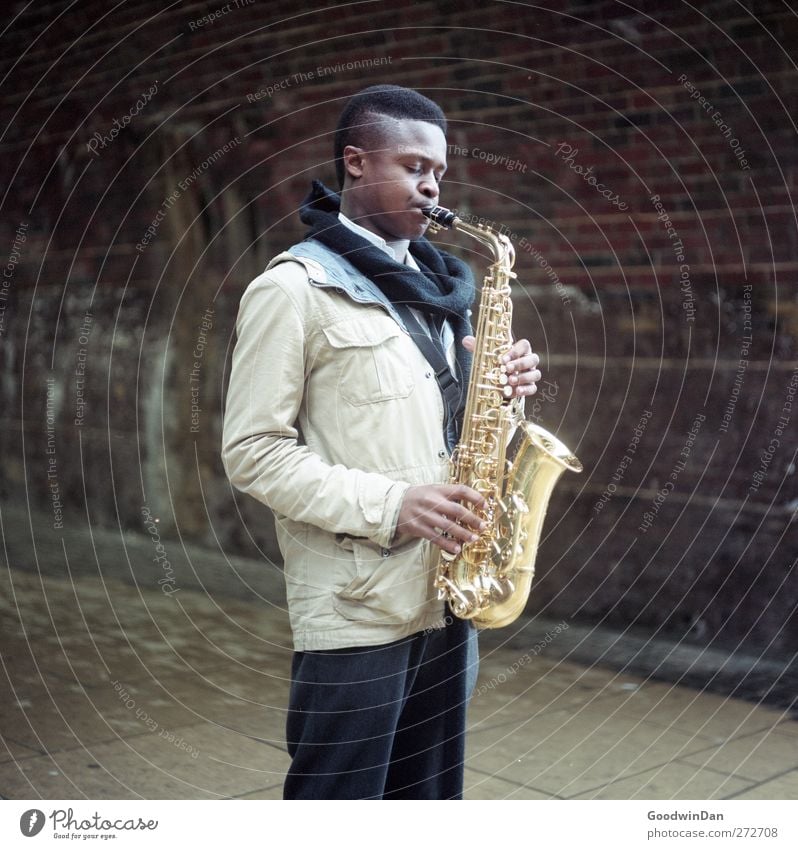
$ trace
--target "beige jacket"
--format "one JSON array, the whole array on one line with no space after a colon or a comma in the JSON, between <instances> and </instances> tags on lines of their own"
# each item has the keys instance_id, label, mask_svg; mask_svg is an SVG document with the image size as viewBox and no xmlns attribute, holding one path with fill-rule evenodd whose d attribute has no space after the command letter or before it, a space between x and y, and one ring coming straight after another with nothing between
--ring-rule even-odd
<instances>
[{"instance_id":1,"label":"beige jacket","mask_svg":"<svg viewBox=\"0 0 798 849\"><path fill-rule=\"evenodd\" d=\"M241 300L224 424L223 461L231 483L273 509L285 568L291 625L297 651L386 643L439 624L445 613L432 585L434 566L430 543L396 533L397 514L409 485L446 482L448 475L448 455L442 433L444 410L434 373L408 334L367 286L372 285L343 259L332 266L284 253L250 284ZM341 276L341 263L353 271L349 282Z\"/></svg>"}]
</instances>

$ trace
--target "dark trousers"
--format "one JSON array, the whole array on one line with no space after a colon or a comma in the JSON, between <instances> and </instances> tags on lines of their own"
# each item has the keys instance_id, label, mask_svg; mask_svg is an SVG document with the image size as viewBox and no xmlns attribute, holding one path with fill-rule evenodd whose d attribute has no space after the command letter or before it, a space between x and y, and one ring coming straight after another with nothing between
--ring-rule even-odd
<instances>
[{"instance_id":1,"label":"dark trousers","mask_svg":"<svg viewBox=\"0 0 798 849\"><path fill-rule=\"evenodd\" d=\"M294 655L287 727L288 752L293 759L284 786L285 799L462 799L466 707L476 681L478 662L476 630L467 622L449 617L445 629L425 631L386 645L327 651L299 652Z\"/></svg>"}]
</instances>

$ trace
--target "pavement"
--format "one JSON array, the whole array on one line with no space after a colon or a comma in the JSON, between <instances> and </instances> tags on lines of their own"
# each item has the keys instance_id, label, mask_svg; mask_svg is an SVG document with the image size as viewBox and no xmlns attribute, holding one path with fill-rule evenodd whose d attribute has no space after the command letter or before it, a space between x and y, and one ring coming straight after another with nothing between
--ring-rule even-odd
<instances>
[{"instance_id":1,"label":"pavement","mask_svg":"<svg viewBox=\"0 0 798 849\"><path fill-rule=\"evenodd\" d=\"M224 557L217 551L130 533L37 530L6 506L1 515L6 566L0 571L0 797L8 799L279 799L288 759L283 734L292 648L278 568L262 560ZM795 799L798 795L798 725L781 697L769 705L748 691L746 701L700 686L701 676L716 681L722 668L756 664L756 659L732 658L562 621L530 617L514 627L481 634L481 675L469 709L466 778L467 799ZM168 573L158 556L158 543L169 553Z\"/></svg>"}]
</instances>

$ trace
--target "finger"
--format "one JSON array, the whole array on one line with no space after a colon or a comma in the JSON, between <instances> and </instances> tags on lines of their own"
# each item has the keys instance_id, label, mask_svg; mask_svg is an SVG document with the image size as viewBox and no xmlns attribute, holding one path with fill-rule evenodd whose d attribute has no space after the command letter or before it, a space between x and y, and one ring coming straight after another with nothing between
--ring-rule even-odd
<instances>
[{"instance_id":1,"label":"finger","mask_svg":"<svg viewBox=\"0 0 798 849\"><path fill-rule=\"evenodd\" d=\"M458 527L462 526L467 535L476 531L482 531L487 525L484 519L469 510L461 504L451 503L443 515L443 520L451 523ZM447 527L443 529L451 532L451 528Z\"/></svg>"},{"instance_id":2,"label":"finger","mask_svg":"<svg viewBox=\"0 0 798 849\"><path fill-rule=\"evenodd\" d=\"M534 371L539 366L539 358L534 354L530 354L513 361L512 361L505 366L505 370L509 373L520 373Z\"/></svg>"},{"instance_id":3,"label":"finger","mask_svg":"<svg viewBox=\"0 0 798 849\"><path fill-rule=\"evenodd\" d=\"M424 514L431 520L436 520L440 518L459 520L467 517L471 512L463 503L468 503L479 509L486 508L486 501L478 492L464 485L441 485L435 497L425 503L422 509Z\"/></svg>"},{"instance_id":4,"label":"finger","mask_svg":"<svg viewBox=\"0 0 798 849\"><path fill-rule=\"evenodd\" d=\"M527 384L533 384L537 382L541 379L542 375L540 371L535 369L520 372L509 376L508 381L511 386Z\"/></svg>"},{"instance_id":5,"label":"finger","mask_svg":"<svg viewBox=\"0 0 798 849\"><path fill-rule=\"evenodd\" d=\"M439 548L451 554L459 554L463 547L454 539L443 536L439 531L427 537L431 542Z\"/></svg>"},{"instance_id":6,"label":"finger","mask_svg":"<svg viewBox=\"0 0 798 849\"><path fill-rule=\"evenodd\" d=\"M441 517L439 524L427 538L439 547L452 553L458 554L464 544L476 542L479 538L478 534L468 527L453 521L447 521L445 517Z\"/></svg>"},{"instance_id":7,"label":"finger","mask_svg":"<svg viewBox=\"0 0 798 849\"><path fill-rule=\"evenodd\" d=\"M538 367L540 360L539 356L535 353L531 352L527 352L526 354L511 360L505 364L505 369L508 373L532 370Z\"/></svg>"},{"instance_id":8,"label":"finger","mask_svg":"<svg viewBox=\"0 0 798 849\"><path fill-rule=\"evenodd\" d=\"M425 537L438 547L452 554L458 554L464 544L474 542L479 538L478 534L488 525L482 519L456 502L448 502L444 508L446 512L439 514L433 523L434 527L426 529Z\"/></svg>"},{"instance_id":9,"label":"finger","mask_svg":"<svg viewBox=\"0 0 798 849\"><path fill-rule=\"evenodd\" d=\"M522 339L515 342L508 351L502 358L503 363L507 363L532 353L531 345L527 339Z\"/></svg>"},{"instance_id":10,"label":"finger","mask_svg":"<svg viewBox=\"0 0 798 849\"><path fill-rule=\"evenodd\" d=\"M472 531L459 525L453 521L448 520L444 517L440 517L435 527L428 532L424 534L426 538L445 550L457 553L464 544L476 541L479 537Z\"/></svg>"},{"instance_id":11,"label":"finger","mask_svg":"<svg viewBox=\"0 0 798 849\"><path fill-rule=\"evenodd\" d=\"M442 487L446 499L455 502L461 502L466 501L481 509L486 506L486 502L483 496L476 490L463 484L449 484Z\"/></svg>"},{"instance_id":12,"label":"finger","mask_svg":"<svg viewBox=\"0 0 798 849\"><path fill-rule=\"evenodd\" d=\"M533 395L537 392L537 385L533 383L531 384L525 384L514 386L512 388L512 395L509 397L518 398L527 397Z\"/></svg>"},{"instance_id":13,"label":"finger","mask_svg":"<svg viewBox=\"0 0 798 849\"><path fill-rule=\"evenodd\" d=\"M473 353L475 349L476 345L476 340L474 336L468 335L463 338L462 343L463 347L470 352Z\"/></svg>"}]
</instances>

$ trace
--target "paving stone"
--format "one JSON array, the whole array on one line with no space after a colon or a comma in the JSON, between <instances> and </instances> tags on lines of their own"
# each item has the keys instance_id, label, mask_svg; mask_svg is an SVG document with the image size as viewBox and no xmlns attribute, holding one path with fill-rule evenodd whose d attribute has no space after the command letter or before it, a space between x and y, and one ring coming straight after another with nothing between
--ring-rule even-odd
<instances>
[{"instance_id":1,"label":"paving stone","mask_svg":"<svg viewBox=\"0 0 798 849\"><path fill-rule=\"evenodd\" d=\"M609 674L605 671L592 670L562 661L537 661L532 665L523 667L513 674L507 675L508 664L506 658L481 664L480 676L469 709L469 719L472 730L481 730L513 720L523 721L564 709L580 707L599 698L606 698L628 692L628 688L638 689L643 680L635 677Z\"/></svg>"},{"instance_id":2,"label":"paving stone","mask_svg":"<svg viewBox=\"0 0 798 849\"><path fill-rule=\"evenodd\" d=\"M467 762L495 775L553 794L569 798L587 790L663 764L681 755L707 746L705 740L676 731L664 729L634 718L621 715L607 718L601 712L599 706L586 708L574 713L563 710L530 722L512 723L470 735L467 751Z\"/></svg>"},{"instance_id":3,"label":"paving stone","mask_svg":"<svg viewBox=\"0 0 798 849\"><path fill-rule=\"evenodd\" d=\"M186 679L185 683L178 682L169 689L170 693L193 712L193 722L199 721L229 729L261 741L284 747L285 737L286 710L288 701L288 681L271 677L268 673L255 673L227 668L208 671L202 679Z\"/></svg>"},{"instance_id":4,"label":"paving stone","mask_svg":"<svg viewBox=\"0 0 798 849\"><path fill-rule=\"evenodd\" d=\"M136 640L132 643L118 633L107 629L96 628L91 632L75 632L56 635L47 634L33 640L21 652L23 656L27 653L34 668L67 681L89 687L115 680L131 680L168 676L194 667L179 653L180 645L176 649L162 640L159 644ZM192 661L197 664L199 653L194 649Z\"/></svg>"},{"instance_id":5,"label":"paving stone","mask_svg":"<svg viewBox=\"0 0 798 849\"><path fill-rule=\"evenodd\" d=\"M798 736L798 722L789 718L784 718L772 728L774 734L784 734L793 738L794 741Z\"/></svg>"},{"instance_id":6,"label":"paving stone","mask_svg":"<svg viewBox=\"0 0 798 849\"><path fill-rule=\"evenodd\" d=\"M281 782L254 792L235 797L242 800L282 800L283 796L283 782Z\"/></svg>"},{"instance_id":7,"label":"paving stone","mask_svg":"<svg viewBox=\"0 0 798 849\"><path fill-rule=\"evenodd\" d=\"M684 761L673 761L663 765L579 794L572 798L587 799L625 800L630 799L681 799L685 800L700 799L726 799L752 786L751 782L717 772L710 769L697 769Z\"/></svg>"},{"instance_id":8,"label":"paving stone","mask_svg":"<svg viewBox=\"0 0 798 849\"><path fill-rule=\"evenodd\" d=\"M784 732L776 733L772 729L734 738L720 745L684 758L688 763L701 767L707 767L753 781L764 781L798 767L798 747L793 743L788 743Z\"/></svg>"},{"instance_id":9,"label":"paving stone","mask_svg":"<svg viewBox=\"0 0 798 849\"><path fill-rule=\"evenodd\" d=\"M787 773L757 784L736 795L734 798L745 799L772 800L788 800L795 801L798 797L798 770L792 770Z\"/></svg>"},{"instance_id":10,"label":"paving stone","mask_svg":"<svg viewBox=\"0 0 798 849\"><path fill-rule=\"evenodd\" d=\"M153 682L111 685L110 681L106 686L88 688L75 692L60 692L20 701L10 706L0 703L0 735L35 749L41 753L67 750L145 733L156 727L168 730L178 726L196 723L200 718L187 705Z\"/></svg>"},{"instance_id":11,"label":"paving stone","mask_svg":"<svg viewBox=\"0 0 798 849\"><path fill-rule=\"evenodd\" d=\"M229 627L201 632L190 625L174 628L167 634L154 625L141 624L134 628L107 627L94 629L90 632L74 632L56 635L46 634L27 644L20 643L19 654L29 655L32 666L70 681L76 681L88 687L105 681L120 680L131 681L153 677L161 679L181 672L202 672L223 664L238 664L246 668L259 669L272 663L275 651L280 658L286 656L285 648Z\"/></svg>"},{"instance_id":12,"label":"paving stone","mask_svg":"<svg viewBox=\"0 0 798 849\"><path fill-rule=\"evenodd\" d=\"M484 774L474 769L465 768L464 796L465 800L487 800L510 799L537 800L549 800L557 797L550 794L538 792L531 788L521 786L514 782L508 781L498 777Z\"/></svg>"},{"instance_id":13,"label":"paving stone","mask_svg":"<svg viewBox=\"0 0 798 849\"><path fill-rule=\"evenodd\" d=\"M610 695L602 701L602 709L610 713L621 712L625 715L637 717L658 725L705 738L710 742L720 743L731 737L773 728L790 717L787 711L758 706L753 703L673 685L655 682L644 682L637 688L631 688L623 693Z\"/></svg>"},{"instance_id":14,"label":"paving stone","mask_svg":"<svg viewBox=\"0 0 798 849\"><path fill-rule=\"evenodd\" d=\"M44 668L36 659L36 648L24 639L3 635L0 645L0 656L2 663L0 698L6 701L13 699L26 699L38 694L81 688L74 678L67 668L60 667L55 670ZM65 670L67 677L61 674Z\"/></svg>"},{"instance_id":15,"label":"paving stone","mask_svg":"<svg viewBox=\"0 0 798 849\"><path fill-rule=\"evenodd\" d=\"M206 799L235 797L281 781L288 764L288 755L277 747L253 742L250 738L221 728L209 726L174 728L174 743L153 733L47 756L42 756L10 764L0 765L0 785L6 798L173 799Z\"/></svg>"},{"instance_id":16,"label":"paving stone","mask_svg":"<svg viewBox=\"0 0 798 849\"><path fill-rule=\"evenodd\" d=\"M0 764L12 761L18 761L27 758L34 757L40 753L38 751L10 740L6 739L0 734Z\"/></svg>"}]
</instances>

